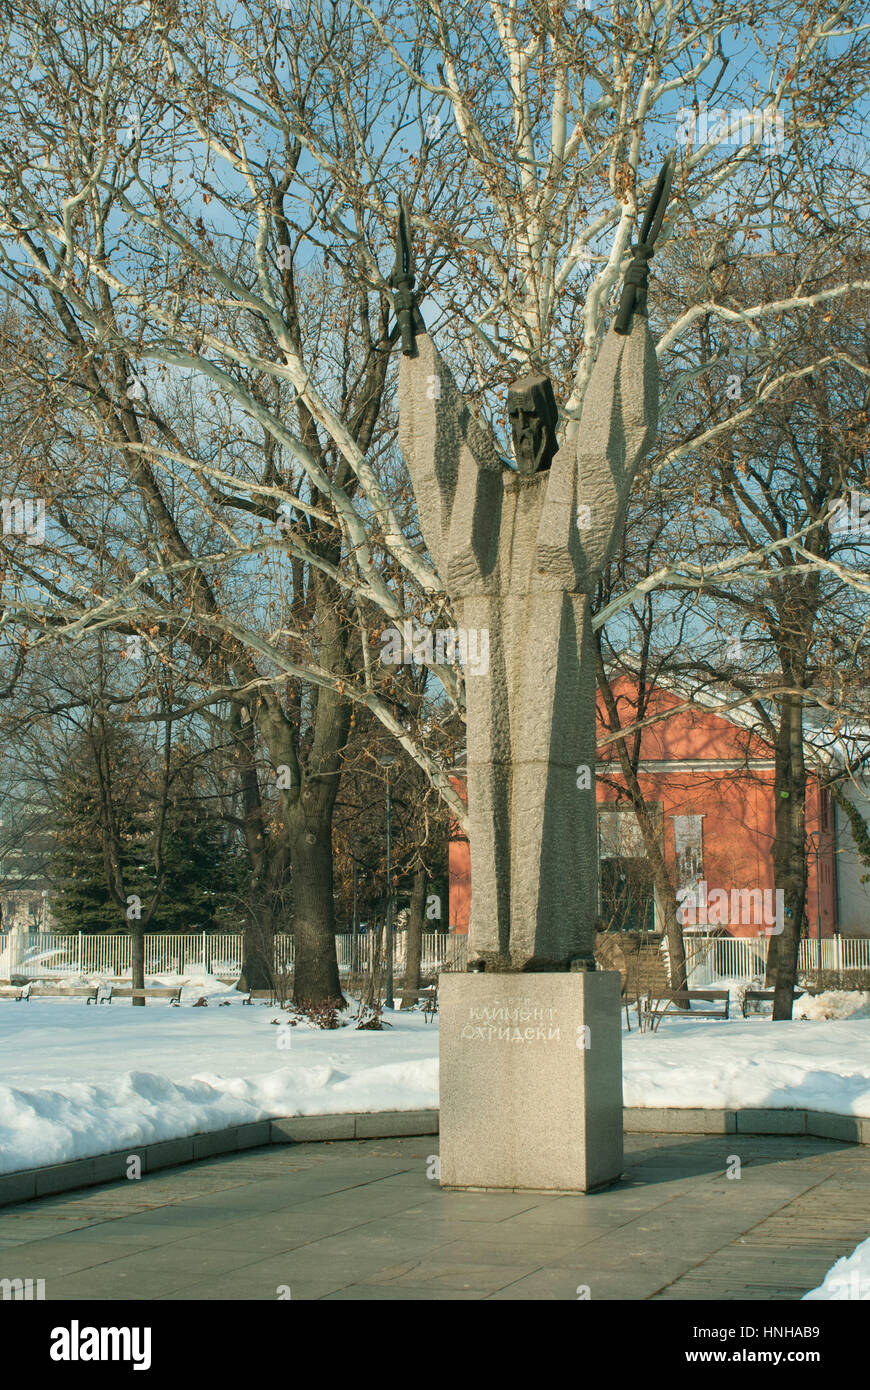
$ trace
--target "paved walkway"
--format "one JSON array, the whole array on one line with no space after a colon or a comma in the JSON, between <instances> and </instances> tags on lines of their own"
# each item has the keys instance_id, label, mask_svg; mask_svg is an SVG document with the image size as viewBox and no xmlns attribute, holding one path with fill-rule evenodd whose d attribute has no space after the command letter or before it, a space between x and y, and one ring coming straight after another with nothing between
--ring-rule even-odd
<instances>
[{"instance_id":1,"label":"paved walkway","mask_svg":"<svg viewBox=\"0 0 870 1390\"><path fill-rule=\"evenodd\" d=\"M830 1265L870 1234L870 1149L802 1137L636 1135L626 1137L626 1179L619 1187L585 1197L446 1193L431 1178L438 1141L432 1138L277 1146L164 1171L149 1177L40 1199L0 1210L0 1277L45 1279L47 1299L194 1299L273 1300L289 1287L292 1299L545 1299L574 1300L586 1285L592 1299L795 1299L819 1283ZM740 1158L741 1177L725 1176L730 1157Z\"/></svg>"}]
</instances>

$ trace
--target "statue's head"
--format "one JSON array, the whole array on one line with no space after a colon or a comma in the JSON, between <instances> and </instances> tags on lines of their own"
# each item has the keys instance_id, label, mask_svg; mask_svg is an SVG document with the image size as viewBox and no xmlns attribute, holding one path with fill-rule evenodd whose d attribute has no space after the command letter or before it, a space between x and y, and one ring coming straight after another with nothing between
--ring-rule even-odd
<instances>
[{"instance_id":1,"label":"statue's head","mask_svg":"<svg viewBox=\"0 0 870 1390\"><path fill-rule=\"evenodd\" d=\"M534 373L518 379L508 390L508 411L512 432L515 457L520 474L528 475L549 468L558 447L556 432L558 413L551 381L546 375Z\"/></svg>"}]
</instances>

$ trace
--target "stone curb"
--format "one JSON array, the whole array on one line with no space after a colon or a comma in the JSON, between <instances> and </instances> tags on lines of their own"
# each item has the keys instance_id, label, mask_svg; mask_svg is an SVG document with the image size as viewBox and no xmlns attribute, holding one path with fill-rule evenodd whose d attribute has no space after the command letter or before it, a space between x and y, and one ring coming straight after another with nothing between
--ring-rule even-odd
<instances>
[{"instance_id":1,"label":"stone curb","mask_svg":"<svg viewBox=\"0 0 870 1390\"><path fill-rule=\"evenodd\" d=\"M148 1173L202 1159L258 1148L271 1144L422 1136L438 1134L439 1111L431 1109L414 1111L370 1112L276 1118L121 1150L108 1154L0 1175L0 1206L125 1178L130 1156L140 1158L142 1172ZM626 1134L663 1133L801 1135L870 1145L870 1119L826 1112L761 1108L740 1110L657 1108L625 1108L624 1127Z\"/></svg>"},{"instance_id":2,"label":"stone curb","mask_svg":"<svg viewBox=\"0 0 870 1390\"><path fill-rule=\"evenodd\" d=\"M662 1108L625 1108L624 1113L624 1129L626 1133L684 1133L717 1134L800 1135L870 1145L870 1118L799 1109L747 1108L741 1110Z\"/></svg>"}]
</instances>

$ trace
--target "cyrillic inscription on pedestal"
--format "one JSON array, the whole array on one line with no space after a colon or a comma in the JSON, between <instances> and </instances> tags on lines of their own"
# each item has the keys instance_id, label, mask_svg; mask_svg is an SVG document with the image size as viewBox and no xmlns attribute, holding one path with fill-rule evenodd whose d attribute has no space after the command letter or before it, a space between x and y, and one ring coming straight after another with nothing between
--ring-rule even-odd
<instances>
[{"instance_id":1,"label":"cyrillic inscription on pedestal","mask_svg":"<svg viewBox=\"0 0 870 1390\"><path fill-rule=\"evenodd\" d=\"M439 987L441 1183L444 1187L584 1191L618 1180L622 1167L622 1110L620 978L617 972L584 973L442 974Z\"/></svg>"}]
</instances>

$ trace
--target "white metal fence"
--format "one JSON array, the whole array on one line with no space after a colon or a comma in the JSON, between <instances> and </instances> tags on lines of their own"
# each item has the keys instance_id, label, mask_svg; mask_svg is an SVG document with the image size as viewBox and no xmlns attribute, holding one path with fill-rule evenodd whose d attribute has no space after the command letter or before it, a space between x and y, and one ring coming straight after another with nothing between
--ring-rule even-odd
<instances>
[{"instance_id":1,"label":"white metal fence","mask_svg":"<svg viewBox=\"0 0 870 1390\"><path fill-rule=\"evenodd\" d=\"M423 936L423 944L421 970L425 974L437 969L464 970L466 963L467 936L463 934L426 932ZM379 938L375 933L367 933L357 937L355 946L353 936L348 934L336 936L336 942L340 973L355 971L367 972L371 967L373 954L377 951ZM404 971L406 961L407 933L402 931L394 934L394 967L397 973Z\"/></svg>"},{"instance_id":2,"label":"white metal fence","mask_svg":"<svg viewBox=\"0 0 870 1390\"><path fill-rule=\"evenodd\" d=\"M692 988L703 988L714 980L723 978L747 981L755 977L764 975L770 938L714 937L691 933L685 936L688 985ZM854 938L836 936L823 939L803 939L799 944L798 971L827 971L839 973L860 970L870 971L870 937Z\"/></svg>"},{"instance_id":3,"label":"white metal fence","mask_svg":"<svg viewBox=\"0 0 870 1390\"><path fill-rule=\"evenodd\" d=\"M127 935L96 934L0 933L0 981L15 977L38 979L75 975L129 977L131 969L131 941ZM241 972L242 934L145 934L145 970L147 975L188 974L195 970L232 978ZM715 979L749 980L764 973L770 939L685 934L689 987L702 988ZM870 969L870 938L838 937L800 941L799 970L841 972ZM438 969L465 970L467 938L463 933L423 933L422 973L427 974ZM380 939L375 933L365 932L355 939L349 933L335 937L340 973L369 970ZM275 968L293 968L294 938L282 933L275 940ZM394 940L394 965L397 976L405 970L407 932L396 932Z\"/></svg>"},{"instance_id":4,"label":"white metal fence","mask_svg":"<svg viewBox=\"0 0 870 1390\"><path fill-rule=\"evenodd\" d=\"M126 977L131 973L131 937L119 934L0 933L0 980L12 976L36 979L74 975ZM145 971L146 975L185 974L198 969L220 976L237 976L241 972L243 935L239 934L145 934ZM438 968L465 969L467 936L449 933L423 933L422 971L426 974ZM379 937L368 931L355 938L349 934L335 937L340 973L369 970ZM294 937L281 934L275 939L275 964L277 969L293 968ZM397 974L405 968L407 932L396 932L394 940L394 963Z\"/></svg>"}]
</instances>

